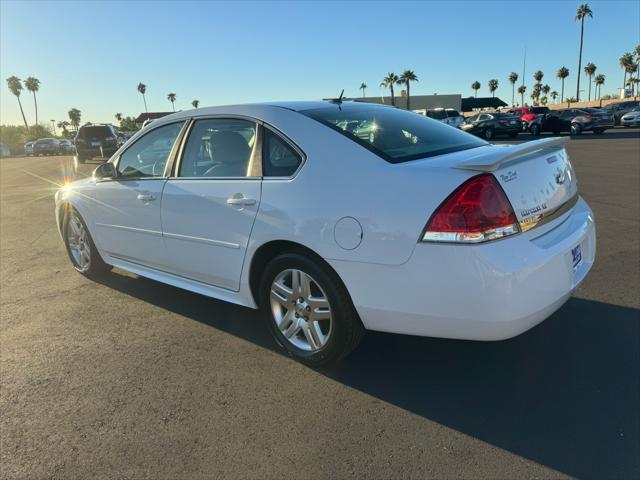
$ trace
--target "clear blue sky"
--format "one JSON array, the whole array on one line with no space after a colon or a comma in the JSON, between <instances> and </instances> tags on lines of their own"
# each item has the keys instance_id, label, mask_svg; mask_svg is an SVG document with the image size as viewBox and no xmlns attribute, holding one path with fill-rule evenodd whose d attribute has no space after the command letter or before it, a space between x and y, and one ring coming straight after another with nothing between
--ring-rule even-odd
<instances>
[{"instance_id":1,"label":"clear blue sky","mask_svg":"<svg viewBox=\"0 0 640 480\"><path fill-rule=\"evenodd\" d=\"M511 88L506 77L512 70L521 73L523 50L527 44L526 83L531 91L533 70L541 69L552 89L561 89L554 72L564 64L572 71L564 93L574 96L579 42L579 23L573 20L579 1L530 2L333 2L73 2L0 1L0 70L2 78L0 124L21 124L17 103L6 87L5 78L34 76L42 80L39 96L40 121L67 119L67 112L72 106L81 110L83 121L114 121L114 114L136 115L145 109L135 86L141 81L148 85L147 98L150 111L171 110L166 94L177 93L176 109L188 109L193 98L201 100L201 106L269 100L315 99L338 95L343 87L347 96L357 96L361 81L369 85L368 95L381 95L380 81L387 72L413 68L420 80L412 89L414 94L451 93L472 94L470 84L476 79L483 85L479 95L488 95L486 82L493 77L501 82L496 94L510 102ZM607 78L603 94L621 86L623 74L617 63L620 56L640 43L640 1L589 1L595 17L586 21L583 65L591 60ZM33 101L26 92L21 96L29 122L33 121Z\"/></svg>"}]
</instances>

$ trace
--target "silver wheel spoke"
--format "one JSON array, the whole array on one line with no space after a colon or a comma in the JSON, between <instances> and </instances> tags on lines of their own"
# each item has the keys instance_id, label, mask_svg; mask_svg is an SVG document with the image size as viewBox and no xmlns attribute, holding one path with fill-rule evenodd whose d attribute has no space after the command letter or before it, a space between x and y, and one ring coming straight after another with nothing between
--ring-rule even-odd
<instances>
[{"instance_id":1,"label":"silver wheel spoke","mask_svg":"<svg viewBox=\"0 0 640 480\"><path fill-rule=\"evenodd\" d=\"M330 302L322 288L309 274L297 269L287 269L278 274L272 283L270 291L270 304L274 322L286 341L295 347L307 351L318 351L326 345L332 333L332 315Z\"/></svg>"}]
</instances>

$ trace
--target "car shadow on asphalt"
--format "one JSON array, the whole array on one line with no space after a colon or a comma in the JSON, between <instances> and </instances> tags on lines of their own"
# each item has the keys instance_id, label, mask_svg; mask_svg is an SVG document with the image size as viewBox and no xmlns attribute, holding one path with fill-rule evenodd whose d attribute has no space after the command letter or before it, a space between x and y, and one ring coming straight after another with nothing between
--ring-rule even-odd
<instances>
[{"instance_id":1,"label":"car shadow on asphalt","mask_svg":"<svg viewBox=\"0 0 640 480\"><path fill-rule=\"evenodd\" d=\"M500 342L481 342L459 341L369 332L358 349L337 366L317 370L329 378L433 421L568 475L581 478L637 478L640 474L640 393L638 387L640 356L640 310L572 297L562 309L537 327L516 338ZM114 273L102 280L103 284L144 301L229 333L265 348L275 351L275 346L257 312L145 279L134 278Z\"/></svg>"},{"instance_id":2,"label":"car shadow on asphalt","mask_svg":"<svg viewBox=\"0 0 640 480\"><path fill-rule=\"evenodd\" d=\"M636 138L640 139L640 130L636 129L630 130L617 128L608 130L601 134L595 134L592 132L585 132L579 135L571 135L568 133L562 133L558 135L555 135L551 133L543 133L538 136L534 136L528 133L523 133L518 135L517 140L527 140L527 141L558 136L569 137L573 140L581 141L584 140L631 139Z\"/></svg>"}]
</instances>

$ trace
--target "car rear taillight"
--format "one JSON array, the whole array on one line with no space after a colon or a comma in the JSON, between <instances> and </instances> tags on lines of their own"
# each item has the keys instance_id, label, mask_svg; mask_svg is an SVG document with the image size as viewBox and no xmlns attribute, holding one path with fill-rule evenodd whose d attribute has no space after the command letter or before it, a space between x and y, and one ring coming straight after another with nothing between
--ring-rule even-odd
<instances>
[{"instance_id":1,"label":"car rear taillight","mask_svg":"<svg viewBox=\"0 0 640 480\"><path fill-rule=\"evenodd\" d=\"M423 232L422 241L466 243L478 243L500 238L514 234L520 231L517 219L514 211L502 188L493 175L485 173L472 178L456 189L437 209L427 224Z\"/></svg>"},{"instance_id":2,"label":"car rear taillight","mask_svg":"<svg viewBox=\"0 0 640 480\"><path fill-rule=\"evenodd\" d=\"M503 119L504 120L499 120L499 123L502 125L506 125L508 122L507 121Z\"/></svg>"},{"instance_id":3,"label":"car rear taillight","mask_svg":"<svg viewBox=\"0 0 640 480\"><path fill-rule=\"evenodd\" d=\"M584 118L587 120L592 120L593 117L591 116L593 115L587 114L583 116L585 117Z\"/></svg>"}]
</instances>

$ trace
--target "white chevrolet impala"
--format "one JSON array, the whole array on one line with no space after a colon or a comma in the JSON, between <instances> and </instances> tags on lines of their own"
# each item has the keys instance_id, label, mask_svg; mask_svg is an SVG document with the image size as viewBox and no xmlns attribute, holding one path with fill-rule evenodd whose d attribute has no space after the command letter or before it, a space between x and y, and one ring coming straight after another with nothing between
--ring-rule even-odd
<instances>
[{"instance_id":1,"label":"white chevrolet impala","mask_svg":"<svg viewBox=\"0 0 640 480\"><path fill-rule=\"evenodd\" d=\"M75 270L94 277L113 267L222 300L260 309L277 343L292 356L313 366L340 359L355 348L366 329L406 334L474 340L499 340L515 336L538 324L563 305L593 265L596 250L594 218L589 207L577 192L577 181L562 138L550 138L512 146L491 145L475 137L420 115L386 106L351 102L305 102L258 104L196 109L161 118L136 134L90 177L67 185L56 194L56 213L60 231Z\"/></svg>"}]
</instances>

